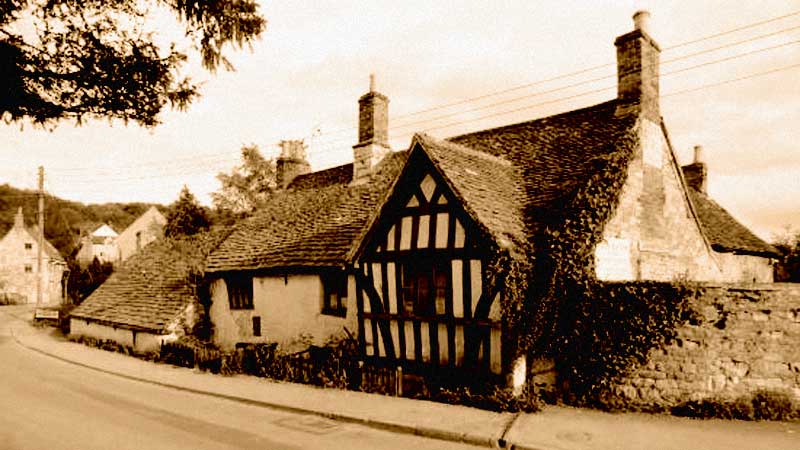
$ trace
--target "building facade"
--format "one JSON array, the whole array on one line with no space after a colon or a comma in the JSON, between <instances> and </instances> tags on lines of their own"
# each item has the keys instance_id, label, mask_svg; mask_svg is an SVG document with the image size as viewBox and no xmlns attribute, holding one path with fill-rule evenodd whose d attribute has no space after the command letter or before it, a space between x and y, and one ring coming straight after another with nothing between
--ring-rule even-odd
<instances>
[{"instance_id":1,"label":"building facade","mask_svg":"<svg viewBox=\"0 0 800 450\"><path fill-rule=\"evenodd\" d=\"M37 260L38 256L39 237L37 228L25 226L22 208L18 208L13 226L0 241L0 295L4 296L7 301L18 303L37 303L37 284L39 277ZM63 300L63 290L64 275L67 270L66 262L55 247L44 239L42 249L41 282L42 302L46 304L60 304Z\"/></svg>"},{"instance_id":2,"label":"building facade","mask_svg":"<svg viewBox=\"0 0 800 450\"><path fill-rule=\"evenodd\" d=\"M118 262L125 262L129 257L138 252L150 243L163 236L163 229L167 221L163 214L158 211L153 205L117 236L116 245L118 249Z\"/></svg>"}]
</instances>

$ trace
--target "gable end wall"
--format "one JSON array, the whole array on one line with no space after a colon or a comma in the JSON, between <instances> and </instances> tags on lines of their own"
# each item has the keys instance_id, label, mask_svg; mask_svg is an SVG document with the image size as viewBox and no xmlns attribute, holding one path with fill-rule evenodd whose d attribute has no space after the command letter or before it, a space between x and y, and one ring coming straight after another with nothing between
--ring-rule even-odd
<instances>
[{"instance_id":1,"label":"gable end wall","mask_svg":"<svg viewBox=\"0 0 800 450\"><path fill-rule=\"evenodd\" d=\"M704 281L722 281L721 262L712 255L713 251L709 248L689 207L682 182L667 139L660 125L648 120L641 120L638 126L640 146L628 169L628 178L623 188L619 206L604 231L604 240L596 249L597 276L604 280L647 280L670 281L677 279Z\"/></svg>"}]
</instances>

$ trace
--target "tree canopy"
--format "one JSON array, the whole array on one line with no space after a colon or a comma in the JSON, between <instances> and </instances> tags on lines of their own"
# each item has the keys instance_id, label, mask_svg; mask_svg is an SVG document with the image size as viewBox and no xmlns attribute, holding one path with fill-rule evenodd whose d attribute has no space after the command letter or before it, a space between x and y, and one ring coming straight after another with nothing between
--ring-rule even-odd
<instances>
[{"instance_id":1,"label":"tree canopy","mask_svg":"<svg viewBox=\"0 0 800 450\"><path fill-rule=\"evenodd\" d=\"M192 235L209 228L210 223L206 209L199 205L194 196L189 190L188 187L184 186L177 201L170 206L170 210L167 216L167 222L164 229L165 236L169 237L173 237L185 235Z\"/></svg>"},{"instance_id":2,"label":"tree canopy","mask_svg":"<svg viewBox=\"0 0 800 450\"><path fill-rule=\"evenodd\" d=\"M214 205L217 209L239 215L252 213L256 208L270 197L276 188L276 169L274 160L264 158L256 145L243 146L241 150L242 158L242 164L234 168L230 174L220 173L216 176L222 186L218 191L211 194Z\"/></svg>"},{"instance_id":3,"label":"tree canopy","mask_svg":"<svg viewBox=\"0 0 800 450\"><path fill-rule=\"evenodd\" d=\"M233 68L224 55L224 48L248 46L263 33L266 21L259 13L256 0L0 0L0 117L8 123L28 119L36 124L51 124L63 119L73 119L80 123L86 118L109 118L135 122L148 128L159 123L158 115L166 105L184 110L198 94L198 86L180 72L189 51L199 52L204 67L212 71L220 67ZM153 19L158 12L168 12L176 19L185 37L187 51L180 51L175 40L166 46L151 28Z\"/></svg>"}]
</instances>

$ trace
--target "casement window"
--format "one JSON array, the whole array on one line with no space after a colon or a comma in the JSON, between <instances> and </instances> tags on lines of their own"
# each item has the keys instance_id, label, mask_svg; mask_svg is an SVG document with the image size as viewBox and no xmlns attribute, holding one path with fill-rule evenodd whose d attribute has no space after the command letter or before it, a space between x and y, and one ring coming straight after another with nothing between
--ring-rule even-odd
<instances>
[{"instance_id":1,"label":"casement window","mask_svg":"<svg viewBox=\"0 0 800 450\"><path fill-rule=\"evenodd\" d=\"M403 311L406 315L425 316L444 315L446 299L451 287L451 267L449 259L413 259L402 263L402 293Z\"/></svg>"},{"instance_id":2,"label":"casement window","mask_svg":"<svg viewBox=\"0 0 800 450\"><path fill-rule=\"evenodd\" d=\"M24 268L24 272L27 273L31 273L32 271L32 266L30 265L25 265Z\"/></svg>"},{"instance_id":3,"label":"casement window","mask_svg":"<svg viewBox=\"0 0 800 450\"><path fill-rule=\"evenodd\" d=\"M338 316L342 317L346 316L348 291L348 279L347 272L343 270L336 270L325 273L321 275L323 286L323 296L322 313L325 314Z\"/></svg>"},{"instance_id":4,"label":"casement window","mask_svg":"<svg viewBox=\"0 0 800 450\"><path fill-rule=\"evenodd\" d=\"M253 281L252 276L238 274L225 277L225 281L227 289L230 309L253 309Z\"/></svg>"},{"instance_id":5,"label":"casement window","mask_svg":"<svg viewBox=\"0 0 800 450\"><path fill-rule=\"evenodd\" d=\"M252 318L252 326L253 330L252 332L253 336L261 336L262 334L262 330L261 317L259 316L255 316L253 317Z\"/></svg>"}]
</instances>

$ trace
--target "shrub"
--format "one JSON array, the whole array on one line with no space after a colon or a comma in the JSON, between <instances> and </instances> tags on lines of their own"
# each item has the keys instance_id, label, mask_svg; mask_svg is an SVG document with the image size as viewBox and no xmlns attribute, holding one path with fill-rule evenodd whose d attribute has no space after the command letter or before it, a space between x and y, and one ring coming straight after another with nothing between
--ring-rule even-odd
<instances>
[{"instance_id":1,"label":"shrub","mask_svg":"<svg viewBox=\"0 0 800 450\"><path fill-rule=\"evenodd\" d=\"M714 398L685 402L671 409L673 415L706 419L714 418L723 419L754 420L790 420L800 418L800 406L794 402L790 393L782 391L759 390L752 394L743 396L733 400Z\"/></svg>"},{"instance_id":2,"label":"shrub","mask_svg":"<svg viewBox=\"0 0 800 450\"><path fill-rule=\"evenodd\" d=\"M775 391L759 390L753 396L751 401L754 413L755 420L776 420L781 421L800 417L800 405L796 405L789 393L785 391Z\"/></svg>"},{"instance_id":3,"label":"shrub","mask_svg":"<svg viewBox=\"0 0 800 450\"><path fill-rule=\"evenodd\" d=\"M518 396L515 396L510 388L496 386L490 389L481 391L467 387L459 387L451 389L441 389L430 398L435 401L451 404L463 405L496 412L536 412L542 409L542 401L538 396L525 390Z\"/></svg>"}]
</instances>

